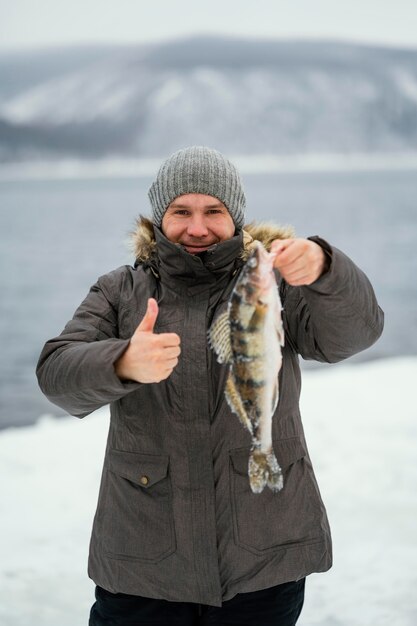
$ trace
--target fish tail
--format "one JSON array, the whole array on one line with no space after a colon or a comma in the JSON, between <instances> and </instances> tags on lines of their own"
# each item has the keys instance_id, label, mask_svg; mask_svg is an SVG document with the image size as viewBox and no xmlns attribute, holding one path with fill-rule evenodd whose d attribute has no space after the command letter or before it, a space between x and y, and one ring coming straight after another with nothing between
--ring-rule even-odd
<instances>
[{"instance_id":1,"label":"fish tail","mask_svg":"<svg viewBox=\"0 0 417 626\"><path fill-rule=\"evenodd\" d=\"M266 485L274 492L279 491L283 488L283 474L273 451L266 453L259 450L260 449L253 448L250 453L249 460L249 476L251 489L253 493L261 493Z\"/></svg>"}]
</instances>

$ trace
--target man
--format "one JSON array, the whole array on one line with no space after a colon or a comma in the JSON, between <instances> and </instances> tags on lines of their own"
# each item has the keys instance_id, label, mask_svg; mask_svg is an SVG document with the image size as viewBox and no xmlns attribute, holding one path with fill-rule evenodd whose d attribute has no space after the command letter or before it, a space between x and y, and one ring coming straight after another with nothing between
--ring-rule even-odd
<instances>
[{"instance_id":1,"label":"man","mask_svg":"<svg viewBox=\"0 0 417 626\"><path fill-rule=\"evenodd\" d=\"M331 567L331 542L329 526L307 450L298 405L301 384L298 356L328 362L338 361L372 345L382 332L383 317L367 277L341 252L319 238L299 239L275 226L244 227L245 197L237 169L217 151L198 146L177 151L162 165L149 192L153 222L142 217L135 236L136 266L124 266L99 279L60 336L46 343L38 365L39 383L49 399L79 418L110 402L111 420L98 504L90 544L89 575L96 584L96 601L91 610L90 625L115 624L230 624L294 626L303 605L305 576ZM251 493L247 473L250 436L230 410L223 394L228 367L219 364L207 344L207 330L225 307L254 238L276 252L275 267L284 310L285 343L280 377L280 400L273 421L273 447L284 473L284 489L275 493L266 488L260 495Z\"/></svg>"}]
</instances>

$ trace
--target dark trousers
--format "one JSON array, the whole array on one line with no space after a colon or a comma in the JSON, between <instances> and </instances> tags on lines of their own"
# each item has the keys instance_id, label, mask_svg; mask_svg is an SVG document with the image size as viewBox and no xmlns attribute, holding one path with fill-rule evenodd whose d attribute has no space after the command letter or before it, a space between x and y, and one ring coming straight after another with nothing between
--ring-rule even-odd
<instances>
[{"instance_id":1,"label":"dark trousers","mask_svg":"<svg viewBox=\"0 0 417 626\"><path fill-rule=\"evenodd\" d=\"M184 602L173 602L118 593L114 594L96 586L96 601L92 607L90 615L89 626L146 626L151 625L176 626L294 626L301 612L304 600L305 577L297 582L287 583L259 591L239 594L227 601L220 607Z\"/></svg>"}]
</instances>

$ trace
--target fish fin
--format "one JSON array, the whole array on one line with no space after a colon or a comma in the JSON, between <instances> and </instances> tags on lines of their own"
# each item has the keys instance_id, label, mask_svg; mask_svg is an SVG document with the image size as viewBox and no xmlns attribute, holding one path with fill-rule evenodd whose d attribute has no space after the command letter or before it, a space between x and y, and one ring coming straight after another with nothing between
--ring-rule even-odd
<instances>
[{"instance_id":1,"label":"fish fin","mask_svg":"<svg viewBox=\"0 0 417 626\"><path fill-rule=\"evenodd\" d=\"M265 453L254 447L250 453L248 467L250 486L253 493L261 493L266 485L274 492L280 491L283 487L283 474L273 451L269 453Z\"/></svg>"},{"instance_id":2,"label":"fish fin","mask_svg":"<svg viewBox=\"0 0 417 626\"><path fill-rule=\"evenodd\" d=\"M271 410L271 414L275 414L274 413L278 404L279 396L279 390L278 381L277 379L273 393Z\"/></svg>"},{"instance_id":3,"label":"fish fin","mask_svg":"<svg viewBox=\"0 0 417 626\"><path fill-rule=\"evenodd\" d=\"M225 397L231 410L238 416L241 422L248 430L252 436L253 432L253 427L251 422L244 407L241 397L237 389L231 372L229 372L225 388Z\"/></svg>"},{"instance_id":4,"label":"fish fin","mask_svg":"<svg viewBox=\"0 0 417 626\"><path fill-rule=\"evenodd\" d=\"M224 311L214 322L208 332L208 338L210 347L214 350L217 355L217 361L220 363L230 363L232 360L232 348L230 334L230 320L228 311Z\"/></svg>"},{"instance_id":5,"label":"fish fin","mask_svg":"<svg viewBox=\"0 0 417 626\"><path fill-rule=\"evenodd\" d=\"M285 343L285 336L281 315L278 315L275 321L275 327L280 345L283 347Z\"/></svg>"}]
</instances>

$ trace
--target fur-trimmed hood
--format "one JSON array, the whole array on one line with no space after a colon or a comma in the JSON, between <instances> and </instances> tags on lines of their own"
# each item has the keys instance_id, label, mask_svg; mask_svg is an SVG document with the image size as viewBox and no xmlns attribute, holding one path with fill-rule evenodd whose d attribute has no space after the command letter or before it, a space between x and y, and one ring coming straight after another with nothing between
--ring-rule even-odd
<instances>
[{"instance_id":1,"label":"fur-trimmed hood","mask_svg":"<svg viewBox=\"0 0 417 626\"><path fill-rule=\"evenodd\" d=\"M272 242L277 239L285 239L294 237L295 233L293 227L288 225L282 226L266 222L253 222L244 226L243 233L243 248L241 258L245 261L250 253L255 240L260 241L268 251ZM141 215L137 221L135 230L131 234L130 246L134 254L137 263L149 263L156 254L156 244L153 221Z\"/></svg>"}]
</instances>

